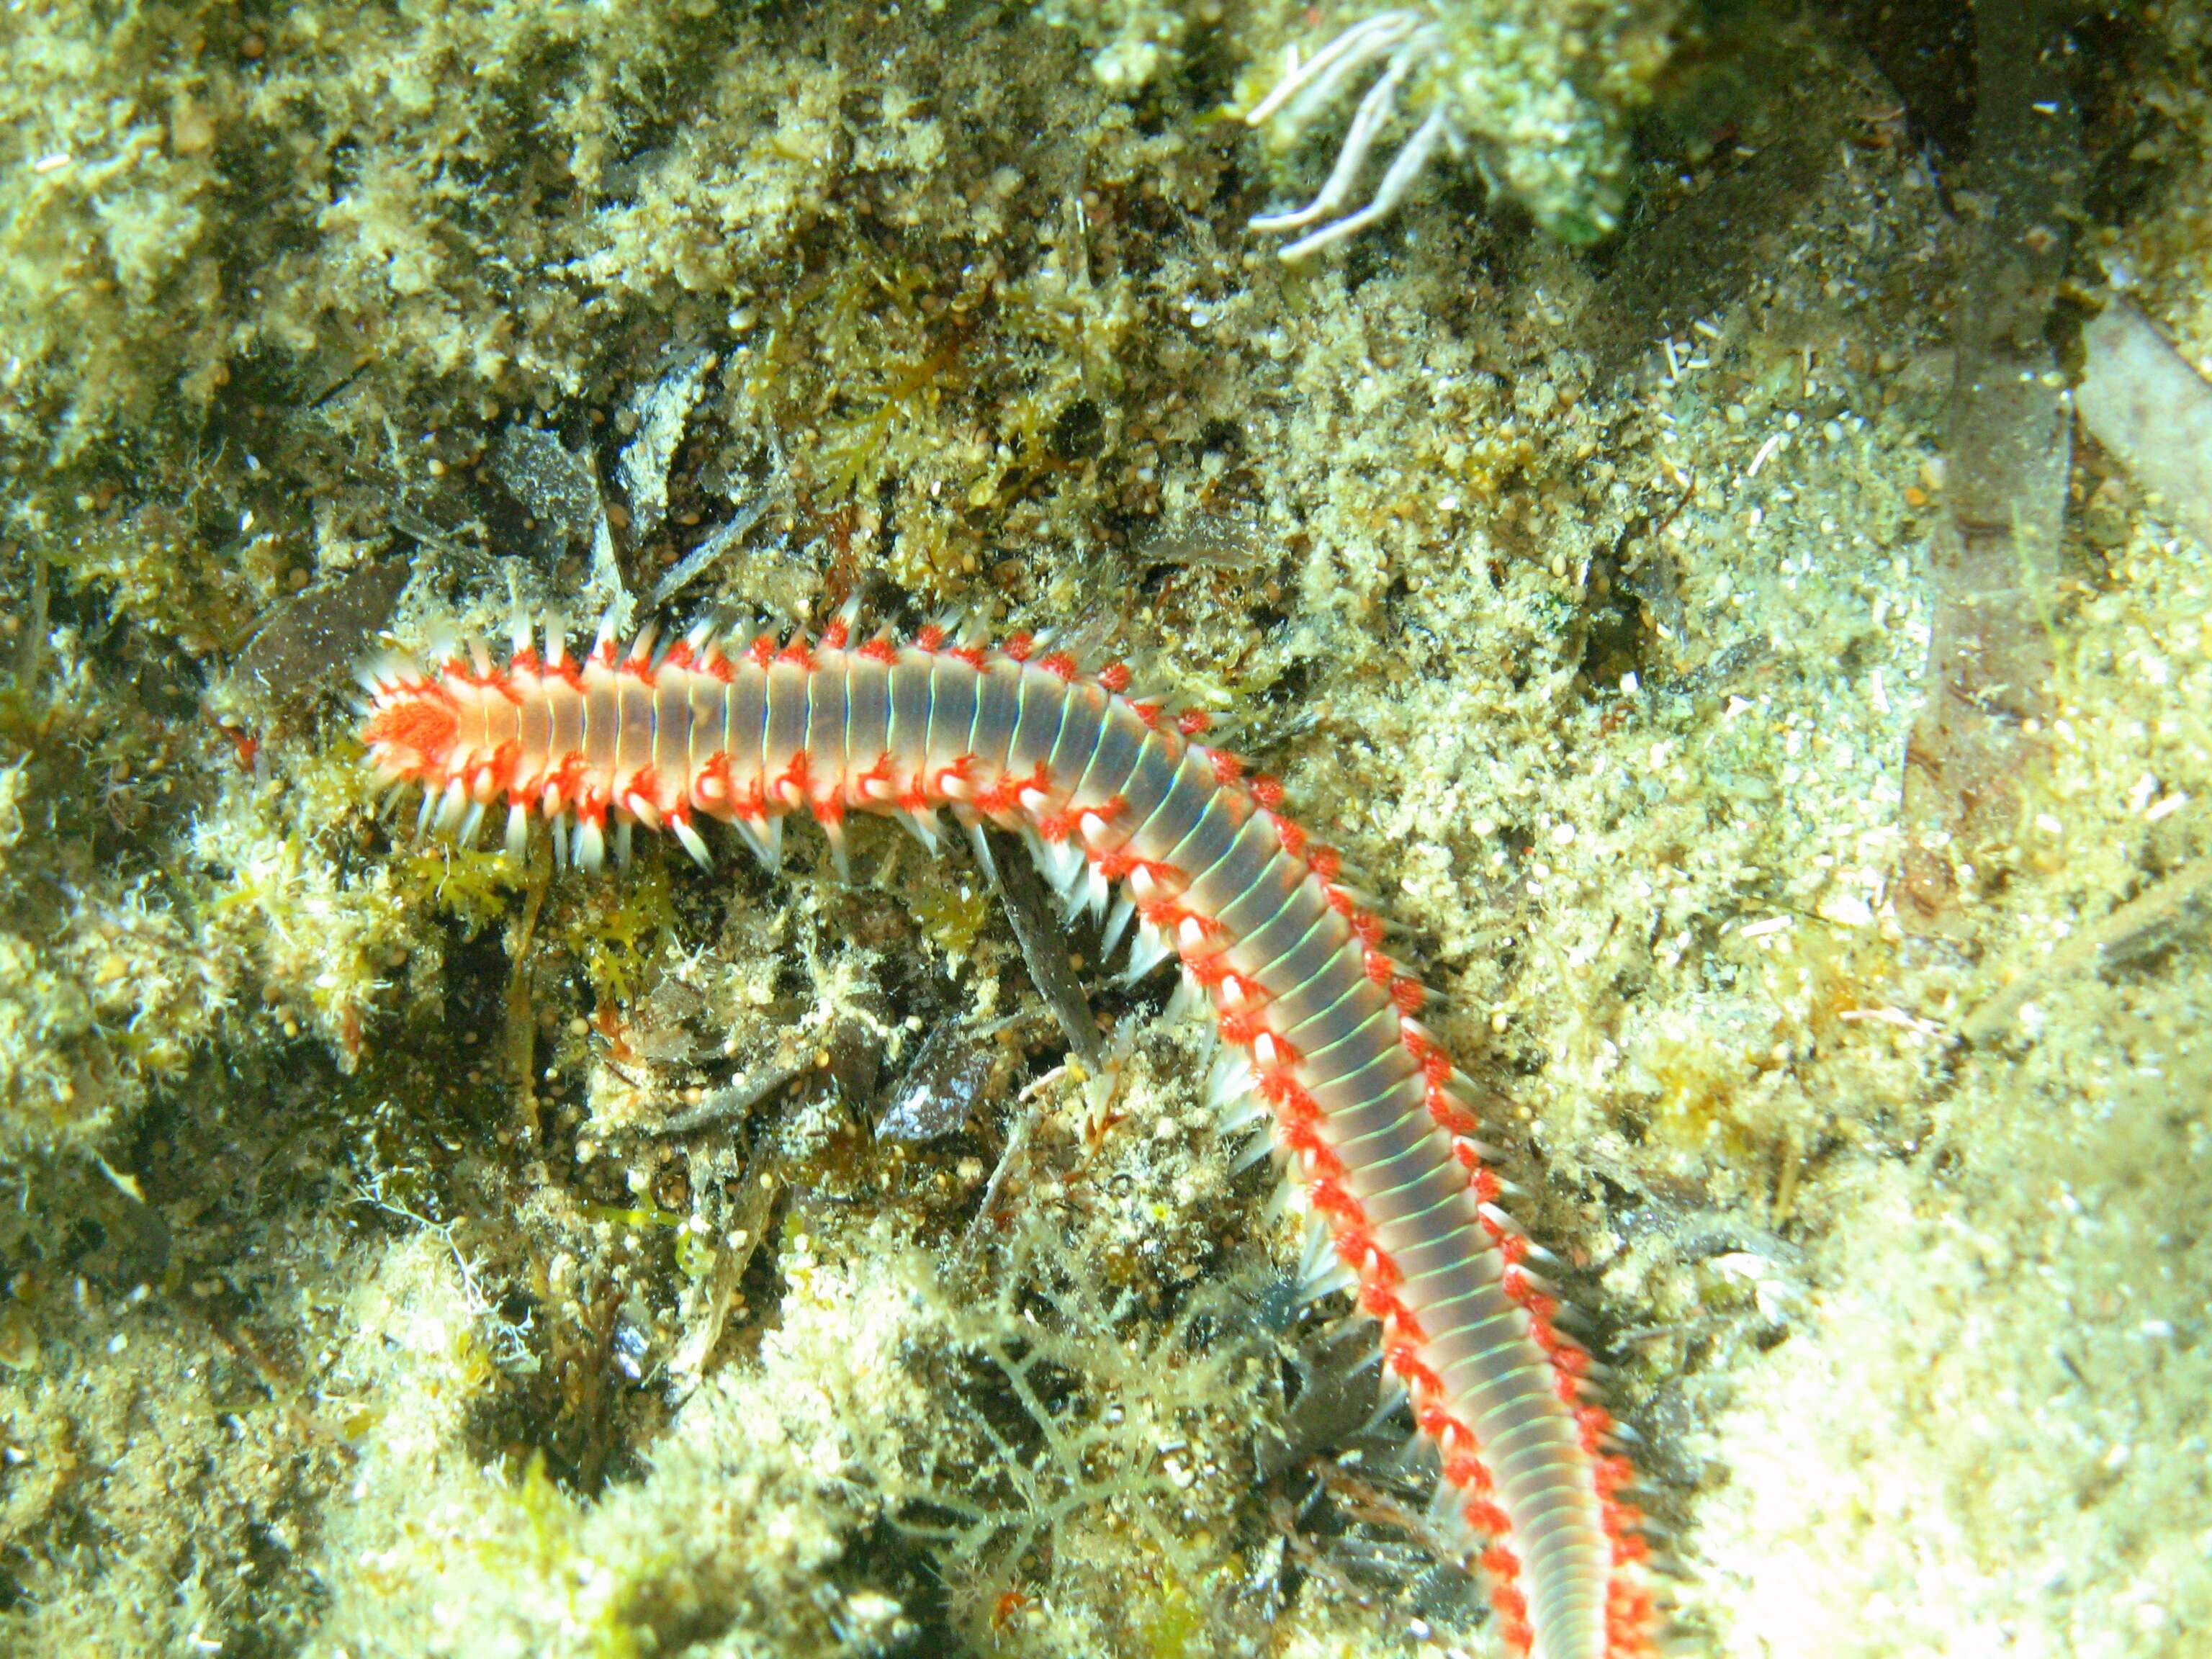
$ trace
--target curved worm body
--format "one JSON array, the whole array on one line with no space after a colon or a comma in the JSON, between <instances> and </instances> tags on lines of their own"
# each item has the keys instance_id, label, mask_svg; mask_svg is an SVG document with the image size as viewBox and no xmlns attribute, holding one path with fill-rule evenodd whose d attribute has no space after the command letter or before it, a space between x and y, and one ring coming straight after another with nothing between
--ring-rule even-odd
<instances>
[{"instance_id":1,"label":"curved worm body","mask_svg":"<svg viewBox=\"0 0 2212 1659\"><path fill-rule=\"evenodd\" d=\"M471 835L487 810L506 805L509 849L523 850L534 817L550 821L567 854L591 868L636 823L669 830L704 864L698 819L730 823L773 864L786 816L808 814L843 861L842 821L853 811L901 816L934 846L941 811L1021 832L1066 894L1100 903L1119 889L1114 926L1136 921L1133 973L1172 956L1209 998L1225 1046L1216 1097L1261 1103L1279 1159L1346 1285L1381 1326L1383 1362L1442 1460L1438 1501L1462 1526L1510 1650L1546 1659L1598 1659L1647 1651L1655 1620L1635 1513L1617 1496L1632 1475L1588 1379L1589 1357L1554 1327L1557 1302L1526 1264L1533 1249L1498 1205L1502 1189L1459 1074L1419 1019L1424 991L1382 948L1382 924L1339 879L1339 860L1279 812L1279 786L1200 741L1206 719L1134 699L1120 664L1091 674L1019 635L994 647L957 642L933 627L907 643L854 639L848 617L822 633L727 646L702 628L660 652L649 629L625 652L605 632L584 661L568 659L555 635L542 656L524 632L503 667L480 648L433 672L392 661L363 672L371 702L361 735L380 775L425 786L424 817Z\"/></svg>"}]
</instances>

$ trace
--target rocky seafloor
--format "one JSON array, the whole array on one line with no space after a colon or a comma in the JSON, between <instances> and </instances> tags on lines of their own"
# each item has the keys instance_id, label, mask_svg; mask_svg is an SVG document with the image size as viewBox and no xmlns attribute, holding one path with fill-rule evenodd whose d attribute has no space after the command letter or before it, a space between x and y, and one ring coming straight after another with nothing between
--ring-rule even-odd
<instances>
[{"instance_id":1,"label":"rocky seafloor","mask_svg":"<svg viewBox=\"0 0 2212 1659\"><path fill-rule=\"evenodd\" d=\"M1449 1001L1434 1023L1482 1086L1632 1427L1672 1613L1668 1650L1692 1655L2193 1655L2212 1644L2212 24L2199 8L1763 4L1438 0L1365 186L1431 112L1452 135L1380 222L1293 263L1249 223L1324 188L1364 82L1253 126L1293 44L1310 54L1363 14L1223 0L718 6L714 4L18 6L0 27L0 1650L20 1655L1436 1655L1496 1651L1481 1595L1443 1549L1343 1299L1300 1305L1298 1232L1205 1109L1195 1029L1100 966L1085 923L1066 940L1114 1066L1085 1078L978 872L862 823L848 884L803 830L775 879L729 848L711 875L659 844L599 880L412 836L364 778L345 697L380 629L410 643L624 600L819 618L850 595L902 628L950 610L1142 660L1285 782L1294 811L1364 869Z\"/></svg>"}]
</instances>

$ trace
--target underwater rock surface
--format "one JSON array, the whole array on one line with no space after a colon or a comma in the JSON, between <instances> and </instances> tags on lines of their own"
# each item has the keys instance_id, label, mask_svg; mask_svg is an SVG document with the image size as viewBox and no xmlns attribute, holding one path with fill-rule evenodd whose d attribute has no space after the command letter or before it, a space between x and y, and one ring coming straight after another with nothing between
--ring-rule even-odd
<instances>
[{"instance_id":1,"label":"underwater rock surface","mask_svg":"<svg viewBox=\"0 0 2212 1659\"><path fill-rule=\"evenodd\" d=\"M1432 1023L1473 1074L1631 1425L1686 1653L2195 1655L2212 1634L2212 602L2198 505L2076 429L2053 574L2033 598L2051 665L2003 823L1948 849L1942 927L1899 918L1906 738L1924 700L1959 319L1977 304L1973 32L1917 36L1887 9L1578 4L1480 64L1498 104L1376 223L1300 263L1248 222L1322 191L1364 86L1316 106L1286 151L1245 125L1296 40L1309 55L1367 14L1240 3L357 7L52 6L0 21L0 1650L40 1655L1426 1655L1498 1651L1483 1598L1443 1552L1345 1298L1301 1303L1299 1227L1213 1127L1199 1032L1067 933L1106 1066L1069 1066L1064 988L1043 995L984 872L861 823L847 884L803 830L773 880L726 845L713 874L654 842L605 879L413 837L368 789L344 698L380 627L417 646L549 610L825 615L852 595L903 629L949 609L1148 664L1285 784L1291 811L1358 866L1448 1001ZM2059 376L2114 293L2185 365L2212 369L2212 35L2192 10L2091 15L2063 59L2081 125L2082 216L2044 325ZM1579 127L1548 155L1531 124L1568 64ZM1437 4L1457 30L1533 9Z\"/></svg>"}]
</instances>

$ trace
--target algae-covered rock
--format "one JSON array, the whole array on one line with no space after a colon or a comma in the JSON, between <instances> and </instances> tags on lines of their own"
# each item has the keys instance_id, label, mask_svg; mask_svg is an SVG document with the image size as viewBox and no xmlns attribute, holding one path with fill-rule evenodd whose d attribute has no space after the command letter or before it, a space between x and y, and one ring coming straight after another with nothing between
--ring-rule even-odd
<instances>
[{"instance_id":1,"label":"algae-covered rock","mask_svg":"<svg viewBox=\"0 0 2212 1659\"><path fill-rule=\"evenodd\" d=\"M2051 602L2038 765L1943 938L1899 925L1899 788L1928 659L1927 538L1946 507L1945 403L1975 185L1881 65L1946 64L1893 9L1479 3L1325 11L1243 3L52 6L0 24L0 1650L44 1655L1423 1655L1489 1652L1497 1633L1374 1387L1371 1329L1321 1279L1267 1166L1216 1126L1202 1034L1072 925L1063 954L1099 1028L1096 1066L1076 1060L981 873L873 819L849 828L851 880L798 828L775 877L720 837L711 872L641 832L629 866L598 877L416 832L416 802L374 799L348 699L382 629L424 653L554 615L580 650L601 611L654 593L769 631L854 599L900 629L949 612L1039 630L1206 708L1398 920L1523 1193L1512 1199L1601 1349L1673 1560L1675 1640L1711 1653L2194 1652L2212 1615L2205 1482L2207 817L2212 791L2212 556L2118 457L2078 445ZM2069 56L2094 187L2054 325L2058 363L2108 274L2185 359L2203 366L2212 114L2200 22L2173 8L2084 32ZM1289 267L1249 224L1364 146L1369 168L1310 230L1376 201L1392 155L1443 116L1392 222ZM1270 123L1313 140L1286 163L1246 129L1294 40L1309 70Z\"/></svg>"}]
</instances>

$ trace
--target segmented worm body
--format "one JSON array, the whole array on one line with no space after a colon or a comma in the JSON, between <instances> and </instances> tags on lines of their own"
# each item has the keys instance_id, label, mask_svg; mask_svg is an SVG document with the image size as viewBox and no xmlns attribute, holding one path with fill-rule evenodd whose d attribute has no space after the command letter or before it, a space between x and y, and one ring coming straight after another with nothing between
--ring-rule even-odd
<instances>
[{"instance_id":1,"label":"segmented worm body","mask_svg":"<svg viewBox=\"0 0 2212 1659\"><path fill-rule=\"evenodd\" d=\"M722 643L705 627L659 650L649 629L624 651L606 630L583 661L570 659L553 632L542 655L523 629L506 665L478 648L433 671L391 661L363 672L371 700L362 737L383 777L425 786L424 817L472 835L486 811L505 804L509 850L523 851L533 817L550 821L564 853L591 868L635 824L669 830L703 865L701 818L731 823L773 864L786 816L811 816L843 863L843 820L854 811L900 816L934 846L942 811L1021 832L1071 899L1101 903L1119 890L1111 930L1133 919L1133 974L1173 956L1211 1002L1228 1063L1216 1097L1258 1102L1279 1161L1358 1304L1380 1322L1383 1361L1441 1458L1440 1504L1462 1524L1510 1650L1546 1659L1595 1659L1645 1651L1655 1620L1635 1514L1618 1496L1632 1474L1589 1381L1588 1355L1555 1327L1558 1303L1528 1264L1532 1248L1507 1214L1463 1079L1420 1021L1424 989L1384 949L1382 924L1340 878L1339 859L1281 813L1279 785L1201 741L1206 720L1133 697L1122 665L1089 673L1022 635L988 647L927 628L910 641L854 638L848 615L821 634Z\"/></svg>"}]
</instances>

